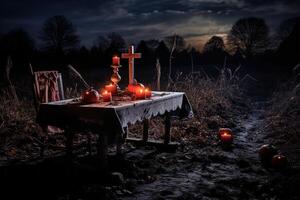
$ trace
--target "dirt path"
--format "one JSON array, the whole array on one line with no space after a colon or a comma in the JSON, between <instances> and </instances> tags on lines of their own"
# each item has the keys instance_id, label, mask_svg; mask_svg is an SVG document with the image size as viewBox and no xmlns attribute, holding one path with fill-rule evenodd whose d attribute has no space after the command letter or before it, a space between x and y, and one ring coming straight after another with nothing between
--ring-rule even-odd
<instances>
[{"instance_id":1,"label":"dirt path","mask_svg":"<svg viewBox=\"0 0 300 200\"><path fill-rule=\"evenodd\" d=\"M224 150L219 145L203 147L193 147L189 149L181 151L175 154L169 153L155 153L150 151L142 153L138 150L128 154L128 160L137 159L136 164L146 168L151 168L155 175L150 175L148 183L138 183L133 194L121 199L137 199L141 200L152 199L268 199L269 195L265 193L266 189L267 171L261 167L257 154L257 149L262 143L261 135L259 129L263 121L262 115L264 114L265 101L255 101L251 112L246 119L240 119L240 129L235 131L234 147L230 150Z\"/></svg>"},{"instance_id":2,"label":"dirt path","mask_svg":"<svg viewBox=\"0 0 300 200\"><path fill-rule=\"evenodd\" d=\"M152 199L156 200L161 199L220 199L224 200L231 199L274 199L272 194L274 189L270 187L269 172L262 167L257 157L257 149L263 142L263 135L259 131L262 126L265 101L255 101L247 118L240 116L240 120L234 132L235 136L233 148L225 150L219 144L203 145L188 145L174 153L159 152L154 147L133 148L121 158L112 155L110 162L112 171L121 172L119 177L114 177L115 181L110 177L102 177L101 173L91 158L84 159L79 163L69 166L61 160L57 159L42 162L39 164L3 167L0 171L9 180L14 180L11 185L4 184L10 195L15 191L26 191L29 197L36 196L41 199L37 191L42 192L42 196L48 196L48 199L120 199L129 200L134 199L143 200ZM16 186L19 180L29 180L36 180L31 184L20 184ZM53 186L49 180L57 182ZM102 179L106 183L100 183ZM20 192L23 196L24 192Z\"/></svg>"}]
</instances>

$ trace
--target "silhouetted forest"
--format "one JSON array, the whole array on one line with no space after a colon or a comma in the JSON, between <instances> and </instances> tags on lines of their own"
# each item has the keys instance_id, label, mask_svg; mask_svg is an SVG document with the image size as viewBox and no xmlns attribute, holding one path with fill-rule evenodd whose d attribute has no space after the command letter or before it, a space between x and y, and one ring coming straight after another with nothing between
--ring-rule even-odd
<instances>
[{"instance_id":1,"label":"silhouetted forest","mask_svg":"<svg viewBox=\"0 0 300 200\"><path fill-rule=\"evenodd\" d=\"M203 70L209 71L213 74L215 67L223 66L224 62L230 67L236 67L241 66L249 72L254 71L268 72L270 70L277 72L282 75L289 75L293 66L299 62L300 58L299 54L300 50L300 18L294 18L283 21L275 33L271 33L270 29L263 19L254 17L240 19L234 23L226 39L216 36L212 36L206 43L201 51L195 47L188 44L182 36L178 35L173 35L158 39L143 40L136 44L136 51L142 53L142 58L136 61L137 67L137 73L142 72L148 74L155 73L155 65L158 58L162 68L162 79L167 77L170 56L172 57L172 76L179 72L188 73L192 71L195 72ZM11 57L14 66L13 70L21 75L28 70L28 64L31 63L35 69L55 69L62 70L67 64L71 64L80 70L86 70L97 69L110 71L111 57L125 51L128 45L123 37L117 33L109 33L94 39L93 45L90 48L80 44L80 37L76 31L76 26L64 16L55 16L46 20L40 30L38 39L34 38L30 35L25 30L16 28L0 35L0 41L1 69L3 72L8 57ZM126 67L127 61L122 59L122 65ZM171 47L174 47L174 52L170 55Z\"/></svg>"}]
</instances>

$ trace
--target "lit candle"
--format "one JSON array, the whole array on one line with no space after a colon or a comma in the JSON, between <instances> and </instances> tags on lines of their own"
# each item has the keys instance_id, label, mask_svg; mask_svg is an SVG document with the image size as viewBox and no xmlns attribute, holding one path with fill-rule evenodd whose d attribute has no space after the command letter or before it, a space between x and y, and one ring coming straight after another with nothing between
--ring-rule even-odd
<instances>
[{"instance_id":1,"label":"lit candle","mask_svg":"<svg viewBox=\"0 0 300 200\"><path fill-rule=\"evenodd\" d=\"M121 65L120 64L120 57L116 56L115 55L112 59L112 65L117 66Z\"/></svg>"},{"instance_id":2,"label":"lit candle","mask_svg":"<svg viewBox=\"0 0 300 200\"><path fill-rule=\"evenodd\" d=\"M148 88L147 88L143 91L145 92L145 96L146 98L150 98L151 96L151 90Z\"/></svg>"},{"instance_id":3,"label":"lit candle","mask_svg":"<svg viewBox=\"0 0 300 200\"><path fill-rule=\"evenodd\" d=\"M110 91L109 93L106 89L102 94L103 100L103 102L108 102L112 101L112 96Z\"/></svg>"},{"instance_id":4,"label":"lit candle","mask_svg":"<svg viewBox=\"0 0 300 200\"><path fill-rule=\"evenodd\" d=\"M225 133L221 133L220 138L221 142L225 144L231 144L233 140L233 138L232 134L231 134L227 132L223 132Z\"/></svg>"},{"instance_id":5,"label":"lit candle","mask_svg":"<svg viewBox=\"0 0 300 200\"><path fill-rule=\"evenodd\" d=\"M145 99L145 93L144 89L140 88L136 90L135 94L135 98L138 99Z\"/></svg>"},{"instance_id":6,"label":"lit candle","mask_svg":"<svg viewBox=\"0 0 300 200\"><path fill-rule=\"evenodd\" d=\"M116 85L115 85L111 83L111 84L105 86L105 90L112 93L113 94L117 93L117 89Z\"/></svg>"}]
</instances>

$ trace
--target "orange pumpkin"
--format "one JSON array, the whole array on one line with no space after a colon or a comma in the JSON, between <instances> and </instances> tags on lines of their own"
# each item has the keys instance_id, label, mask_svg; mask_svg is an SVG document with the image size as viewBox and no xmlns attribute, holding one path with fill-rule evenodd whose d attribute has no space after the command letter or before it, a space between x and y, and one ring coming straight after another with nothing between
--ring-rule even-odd
<instances>
[{"instance_id":1,"label":"orange pumpkin","mask_svg":"<svg viewBox=\"0 0 300 200\"><path fill-rule=\"evenodd\" d=\"M278 154L273 156L272 161L271 163L273 168L277 169L281 169L285 167L286 167L287 163L287 158L283 155Z\"/></svg>"},{"instance_id":2,"label":"orange pumpkin","mask_svg":"<svg viewBox=\"0 0 300 200\"><path fill-rule=\"evenodd\" d=\"M278 151L273 145L265 144L266 145L262 145L259 150L259 156L262 162L266 163L270 163L272 159L272 157L278 153Z\"/></svg>"},{"instance_id":3,"label":"orange pumpkin","mask_svg":"<svg viewBox=\"0 0 300 200\"><path fill-rule=\"evenodd\" d=\"M99 95L98 91L97 91L92 88L91 88L87 90L83 93L82 98L83 103L95 103L99 102L100 95Z\"/></svg>"},{"instance_id":4,"label":"orange pumpkin","mask_svg":"<svg viewBox=\"0 0 300 200\"><path fill-rule=\"evenodd\" d=\"M134 93L138 90L140 89L144 89L146 87L144 85L140 83L135 83L137 84L129 84L127 90L132 93Z\"/></svg>"}]
</instances>

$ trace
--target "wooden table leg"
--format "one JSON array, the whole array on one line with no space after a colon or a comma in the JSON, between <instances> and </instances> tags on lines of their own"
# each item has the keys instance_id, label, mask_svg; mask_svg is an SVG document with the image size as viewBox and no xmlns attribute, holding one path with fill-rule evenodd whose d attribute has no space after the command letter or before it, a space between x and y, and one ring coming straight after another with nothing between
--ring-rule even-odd
<instances>
[{"instance_id":1,"label":"wooden table leg","mask_svg":"<svg viewBox=\"0 0 300 200\"><path fill-rule=\"evenodd\" d=\"M101 164L101 167L105 169L107 166L107 154L108 146L107 135L106 133L103 133L99 134L97 149L98 147L98 156L100 160Z\"/></svg>"},{"instance_id":2,"label":"wooden table leg","mask_svg":"<svg viewBox=\"0 0 300 200\"><path fill-rule=\"evenodd\" d=\"M123 141L122 134L117 134L116 138L117 142L116 147L116 151L117 155L121 155L122 153L122 145Z\"/></svg>"},{"instance_id":3,"label":"wooden table leg","mask_svg":"<svg viewBox=\"0 0 300 200\"><path fill-rule=\"evenodd\" d=\"M92 138L91 133L87 133L88 144L86 145L88 145L87 148L89 155L90 156L92 156Z\"/></svg>"},{"instance_id":4,"label":"wooden table leg","mask_svg":"<svg viewBox=\"0 0 300 200\"><path fill-rule=\"evenodd\" d=\"M171 126L171 118L170 113L166 113L165 116L165 131L164 140L164 144L169 144L171 140L171 132L170 134Z\"/></svg>"},{"instance_id":5,"label":"wooden table leg","mask_svg":"<svg viewBox=\"0 0 300 200\"><path fill-rule=\"evenodd\" d=\"M124 133L123 138L124 142L125 142L128 136L128 127L125 127L124 129Z\"/></svg>"},{"instance_id":6,"label":"wooden table leg","mask_svg":"<svg viewBox=\"0 0 300 200\"><path fill-rule=\"evenodd\" d=\"M143 138L142 139L144 143L147 143L148 139L149 131L149 124L150 120L149 119L145 119L143 122Z\"/></svg>"},{"instance_id":7,"label":"wooden table leg","mask_svg":"<svg viewBox=\"0 0 300 200\"><path fill-rule=\"evenodd\" d=\"M73 144L74 132L69 129L65 129L66 139L66 154L67 158L71 160L73 156Z\"/></svg>"}]
</instances>

